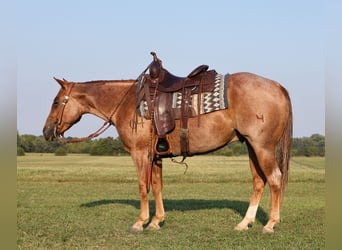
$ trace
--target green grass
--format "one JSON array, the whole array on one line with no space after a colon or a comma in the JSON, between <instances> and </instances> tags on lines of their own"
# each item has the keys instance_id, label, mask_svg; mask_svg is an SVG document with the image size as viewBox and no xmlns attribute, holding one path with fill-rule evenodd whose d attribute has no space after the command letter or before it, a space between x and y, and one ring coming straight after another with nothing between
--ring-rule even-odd
<instances>
[{"instance_id":1,"label":"green grass","mask_svg":"<svg viewBox=\"0 0 342 250\"><path fill-rule=\"evenodd\" d=\"M57 156L46 154L28 154L17 158L17 221L18 233L17 240L19 249L195 249L323 249L325 244L324 229L325 205L325 167L324 158L312 158L296 157L292 160L288 186L283 202L281 223L277 224L274 235L261 234L263 225L267 220L269 209L269 190L265 190L255 224L246 232L237 232L232 229L241 220L247 208L252 189L251 175L249 169L247 157L197 156L186 160L189 165L188 172L184 175L185 168L164 159L164 188L163 193L166 212L166 220L160 231L146 231L136 234L129 233L129 229L139 215L139 200L135 169L132 160L128 157L101 157L82 155ZM151 194L150 213L154 213L154 202Z\"/></svg>"}]
</instances>

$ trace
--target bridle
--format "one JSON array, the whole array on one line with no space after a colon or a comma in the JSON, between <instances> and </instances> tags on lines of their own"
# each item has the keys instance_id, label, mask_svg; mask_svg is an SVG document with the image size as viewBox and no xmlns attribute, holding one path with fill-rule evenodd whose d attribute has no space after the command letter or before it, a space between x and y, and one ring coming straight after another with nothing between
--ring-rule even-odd
<instances>
[{"instance_id":1,"label":"bridle","mask_svg":"<svg viewBox=\"0 0 342 250\"><path fill-rule=\"evenodd\" d=\"M61 107L58 112L57 115L56 122L57 126L61 124L64 111L65 107L68 102L70 94L75 84L76 83L71 83L71 84L68 90L67 91L66 95L65 95L60 107Z\"/></svg>"},{"instance_id":2,"label":"bridle","mask_svg":"<svg viewBox=\"0 0 342 250\"><path fill-rule=\"evenodd\" d=\"M112 118L122 103L122 101L126 96L130 90L134 85L134 82L132 85L126 92L122 97L122 99L119 103L114 109L111 113L107 120L104 123L98 130L91 134L85 137L72 139L65 139L63 135L59 136L55 136L63 143L74 143L81 142L89 140L98 136L107 130L113 124L111 121ZM68 102L69 101L71 92L75 84L74 82L69 83L71 84L66 93L62 102L56 118L56 129L57 131L57 126L59 126L62 122L63 115L65 107Z\"/></svg>"}]
</instances>

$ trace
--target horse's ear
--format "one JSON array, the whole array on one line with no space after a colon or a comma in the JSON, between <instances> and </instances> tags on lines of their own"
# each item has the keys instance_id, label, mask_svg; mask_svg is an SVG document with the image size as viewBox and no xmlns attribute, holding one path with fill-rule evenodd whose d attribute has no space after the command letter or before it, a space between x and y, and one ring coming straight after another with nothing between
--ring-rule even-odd
<instances>
[{"instance_id":1,"label":"horse's ear","mask_svg":"<svg viewBox=\"0 0 342 250\"><path fill-rule=\"evenodd\" d=\"M65 85L68 81L63 78L63 80L61 80L57 78L54 77L54 81L55 80L59 83L61 87L65 87Z\"/></svg>"}]
</instances>

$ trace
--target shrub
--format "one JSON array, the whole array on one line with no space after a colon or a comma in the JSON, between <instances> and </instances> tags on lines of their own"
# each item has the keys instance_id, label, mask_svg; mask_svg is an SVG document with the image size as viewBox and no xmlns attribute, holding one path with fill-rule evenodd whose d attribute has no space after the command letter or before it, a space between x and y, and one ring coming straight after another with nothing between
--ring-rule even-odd
<instances>
[{"instance_id":1,"label":"shrub","mask_svg":"<svg viewBox=\"0 0 342 250\"><path fill-rule=\"evenodd\" d=\"M67 149L63 147L58 147L60 148L57 148L55 152L55 156L66 156L67 154Z\"/></svg>"},{"instance_id":2,"label":"shrub","mask_svg":"<svg viewBox=\"0 0 342 250\"><path fill-rule=\"evenodd\" d=\"M25 152L23 148L21 147L17 147L17 156L25 156Z\"/></svg>"},{"instance_id":3,"label":"shrub","mask_svg":"<svg viewBox=\"0 0 342 250\"><path fill-rule=\"evenodd\" d=\"M90 155L94 155L98 156L102 155L103 156L113 156L114 152L114 142L113 138L109 137L105 138L101 138L94 143L90 150Z\"/></svg>"}]
</instances>

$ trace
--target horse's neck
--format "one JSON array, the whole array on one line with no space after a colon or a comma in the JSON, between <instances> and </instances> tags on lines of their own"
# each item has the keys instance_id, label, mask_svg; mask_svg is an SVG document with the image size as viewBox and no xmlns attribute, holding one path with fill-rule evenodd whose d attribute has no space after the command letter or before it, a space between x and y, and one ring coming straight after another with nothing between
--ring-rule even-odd
<instances>
[{"instance_id":1,"label":"horse's neck","mask_svg":"<svg viewBox=\"0 0 342 250\"><path fill-rule=\"evenodd\" d=\"M136 91L133 87L134 81L132 80L124 80L120 81L116 80L114 81L94 81L82 84L84 89L80 92L86 93L84 104L87 106L87 113L90 113L99 117L106 121L111 120L113 121L115 113L117 113L119 109L122 104L127 98L131 98L131 95Z\"/></svg>"}]
</instances>

